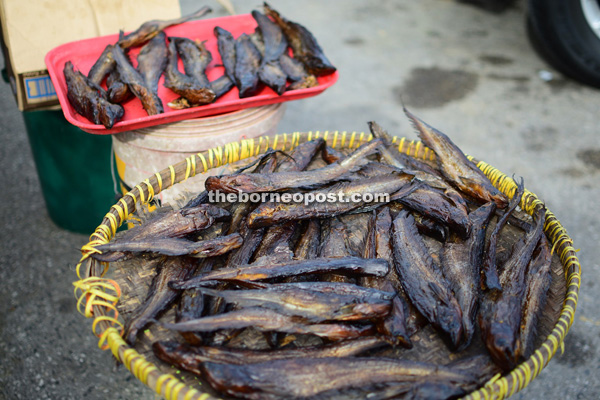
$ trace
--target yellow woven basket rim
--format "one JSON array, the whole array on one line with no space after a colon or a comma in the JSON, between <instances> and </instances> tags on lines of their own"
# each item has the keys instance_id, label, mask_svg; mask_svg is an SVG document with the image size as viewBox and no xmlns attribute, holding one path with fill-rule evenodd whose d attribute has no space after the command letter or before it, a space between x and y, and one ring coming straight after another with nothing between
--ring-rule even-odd
<instances>
[{"instance_id":1,"label":"yellow woven basket rim","mask_svg":"<svg viewBox=\"0 0 600 400\"><path fill-rule=\"evenodd\" d=\"M78 309L86 318L93 318L92 330L99 339L99 348L111 350L114 356L142 382L168 400L207 400L215 397L187 385L171 374L165 374L125 342L121 337L123 325L118 318L117 304L122 294L117 282L103 277L109 268L108 263L99 262L90 257L96 251L95 246L109 242L120 226L136 210L136 203L147 204L160 192L195 175L223 165L264 153L269 148L287 151L306 141L323 137L332 148L351 149L372 139L372 135L361 132L313 131L260 137L235 142L198 153L164 169L138 184L112 207L81 250L83 255L76 268L79 280L73 283ZM564 267L567 289L560 315L552 331L533 355L504 376L497 375L485 383L483 387L463 397L470 400L491 399L499 400L510 396L527 386L544 368L559 348L563 349L565 336L573 322L578 299L581 276L581 269L572 240L553 213L546 209L545 232ZM514 181L490 165L468 156L486 175L497 188L511 199L517 189ZM394 136L393 141L399 151L416 158L434 160L436 155L421 142ZM520 205L523 210L532 215L535 209L544 205L536 195L526 190Z\"/></svg>"}]
</instances>

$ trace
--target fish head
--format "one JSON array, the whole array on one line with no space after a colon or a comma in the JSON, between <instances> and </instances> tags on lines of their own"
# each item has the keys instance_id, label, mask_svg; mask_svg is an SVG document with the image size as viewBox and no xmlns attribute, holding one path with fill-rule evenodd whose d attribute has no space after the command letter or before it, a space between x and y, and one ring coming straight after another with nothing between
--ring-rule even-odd
<instances>
[{"instance_id":1,"label":"fish head","mask_svg":"<svg viewBox=\"0 0 600 400\"><path fill-rule=\"evenodd\" d=\"M492 357L502 369L509 370L515 367L519 353L518 344L515 336L509 328L505 324L497 323L493 323L491 332L485 336L486 346Z\"/></svg>"},{"instance_id":2,"label":"fish head","mask_svg":"<svg viewBox=\"0 0 600 400\"><path fill-rule=\"evenodd\" d=\"M218 190L227 193L239 193L246 192L251 193L256 192L260 192L260 185L254 177L246 174L241 174L237 175L232 175L217 177L208 177L205 184L207 190L212 191Z\"/></svg>"},{"instance_id":3,"label":"fish head","mask_svg":"<svg viewBox=\"0 0 600 400\"><path fill-rule=\"evenodd\" d=\"M451 347L455 349L459 348L463 340L463 327L462 322L460 317L460 313L457 314L456 310L447 310L447 312L442 312L439 319L440 327L443 331L447 333L450 341Z\"/></svg>"}]
</instances>

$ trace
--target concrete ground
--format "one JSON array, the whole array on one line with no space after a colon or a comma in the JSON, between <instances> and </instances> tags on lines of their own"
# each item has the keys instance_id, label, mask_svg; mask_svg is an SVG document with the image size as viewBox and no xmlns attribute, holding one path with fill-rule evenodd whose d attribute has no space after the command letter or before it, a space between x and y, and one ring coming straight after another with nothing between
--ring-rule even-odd
<instances>
[{"instance_id":1,"label":"concrete ground","mask_svg":"<svg viewBox=\"0 0 600 400\"><path fill-rule=\"evenodd\" d=\"M464 151L486 161L507 174L524 177L527 188L539 195L565 226L579 251L583 278L575 322L566 339L564 355L557 355L538 377L514 399L600 399L600 327L599 266L600 131L598 115L600 92L570 81L554 71L533 52L525 33L525 1L521 0L508 11L497 16L451 0L391 1L340 0L330 1L271 0L272 5L289 18L303 23L313 32L341 74L338 82L320 96L290 103L278 130L282 132L317 130L367 131L366 121L375 120L395 134L416 138L401 110L402 102L432 125L447 133ZM71 233L57 227L48 217L22 117L17 109L8 85L0 85L0 125L2 142L0 146L0 198L3 204L0 213L0 399L152 399L155 395L122 368L116 370L110 354L99 350L89 322L76 312L72 290L79 247L87 242L87 235ZM261 2L233 1L238 13L248 13ZM196 0L183 2L184 13L197 8ZM225 15L216 0L207 1L217 12L213 15ZM547 82L539 77L542 70L551 72L554 78Z\"/></svg>"}]
</instances>

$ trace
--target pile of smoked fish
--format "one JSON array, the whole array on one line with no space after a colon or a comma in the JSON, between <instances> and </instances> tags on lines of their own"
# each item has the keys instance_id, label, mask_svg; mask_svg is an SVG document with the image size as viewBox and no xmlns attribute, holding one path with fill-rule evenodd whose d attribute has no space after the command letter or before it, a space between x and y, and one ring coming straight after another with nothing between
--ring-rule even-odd
<instances>
[{"instance_id":1,"label":"pile of smoked fish","mask_svg":"<svg viewBox=\"0 0 600 400\"><path fill-rule=\"evenodd\" d=\"M148 115L164 113L164 105L158 94L159 79L164 75L164 86L180 96L166 106L175 109L182 109L211 103L234 87L238 88L240 98L254 96L265 84L279 95L286 91L318 86L317 76L333 73L336 69L326 57L314 36L304 26L286 19L265 2L264 13L254 10L252 16L258 24L254 32L250 34L245 33L236 38L224 28L218 26L213 29L225 74L210 82L205 74L214 57L205 45L206 38L192 40L184 37L167 37L163 30L168 27L202 17L212 10L205 6L193 14L172 20L155 20L144 23L137 30L126 35L122 31L117 42L106 47L86 76L75 70L71 60L64 65L64 72L69 102L79 114L96 124L103 124L108 130L124 116L123 102L137 97ZM135 67L127 54L129 50L142 45ZM183 62L184 73L178 69L179 58Z\"/></svg>"},{"instance_id":2,"label":"pile of smoked fish","mask_svg":"<svg viewBox=\"0 0 600 400\"><path fill-rule=\"evenodd\" d=\"M322 138L306 142L289 151L267 151L233 173L206 178L205 189L177 210L165 206L150 214L146 221L116 236L111 242L97 246L94 256L99 261L126 263L136 260L152 265L139 306L125 318L124 338L131 346L141 341L152 326L166 334L147 345L156 357L174 368L196 374L220 396L254 399L316 398L321 399L454 398L474 390L496 374L509 371L534 352L534 341L551 279L551 250L543 229L546 211L542 207L531 217L515 217L524 189L522 179L510 202L446 135L405 111L425 145L435 152L435 162L420 161L399 152L387 132L374 122L368 123L374 138L347 154L331 148ZM335 194L336 198L349 198L354 193L389 194L389 198L368 202L232 202L210 198L216 192L228 194ZM428 330L450 355L459 354L443 364L404 357L395 350L418 346L418 333ZM499 240L509 226L517 232L511 250L499 251ZM477 341L480 352L468 352Z\"/></svg>"}]
</instances>

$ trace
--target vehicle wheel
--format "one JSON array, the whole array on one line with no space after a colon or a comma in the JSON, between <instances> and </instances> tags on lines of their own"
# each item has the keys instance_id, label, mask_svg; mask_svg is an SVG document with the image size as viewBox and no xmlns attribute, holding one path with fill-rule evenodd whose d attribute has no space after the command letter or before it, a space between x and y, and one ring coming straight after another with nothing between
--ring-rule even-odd
<instances>
[{"instance_id":1,"label":"vehicle wheel","mask_svg":"<svg viewBox=\"0 0 600 400\"><path fill-rule=\"evenodd\" d=\"M567 76L585 84L600 88L600 0L529 0L529 7L527 21L527 28L529 37L534 48L549 64Z\"/></svg>"}]
</instances>

